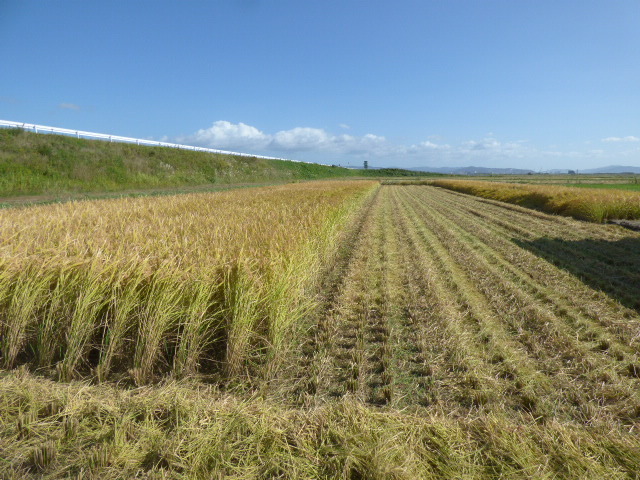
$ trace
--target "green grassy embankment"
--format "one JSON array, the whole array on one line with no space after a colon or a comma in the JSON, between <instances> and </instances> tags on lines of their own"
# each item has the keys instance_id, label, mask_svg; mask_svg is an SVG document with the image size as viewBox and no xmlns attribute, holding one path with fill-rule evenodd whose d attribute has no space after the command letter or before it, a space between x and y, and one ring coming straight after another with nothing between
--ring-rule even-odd
<instances>
[{"instance_id":1,"label":"green grassy embankment","mask_svg":"<svg viewBox=\"0 0 640 480\"><path fill-rule=\"evenodd\" d=\"M57 135L37 134L17 129L0 129L0 198L30 195L48 195L52 196L93 192L111 192L249 183L272 183L329 178L420 175L415 172L396 169L370 170L360 170L314 164L180 150L171 148L142 146L93 140L79 139Z\"/></svg>"}]
</instances>

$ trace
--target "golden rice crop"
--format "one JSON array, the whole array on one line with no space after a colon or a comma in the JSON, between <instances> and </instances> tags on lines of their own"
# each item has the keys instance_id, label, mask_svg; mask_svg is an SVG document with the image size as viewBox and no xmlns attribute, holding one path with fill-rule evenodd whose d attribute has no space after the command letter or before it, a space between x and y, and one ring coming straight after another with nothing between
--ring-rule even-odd
<instances>
[{"instance_id":1,"label":"golden rice crop","mask_svg":"<svg viewBox=\"0 0 640 480\"><path fill-rule=\"evenodd\" d=\"M484 414L477 412L464 418L428 410L420 414L405 410L379 410L362 404L349 397L310 409L294 409L269 399L237 397L219 392L207 385L196 389L184 382L124 390L108 383L90 386L77 382L64 385L21 372L0 376L0 450L4 454L0 463L0 478L14 479L100 478L105 480L127 478L187 478L191 479L230 478L256 479L275 478L298 479L444 479L493 480L498 478L577 479L635 479L640 468L640 445L633 427L619 429L601 421L586 426L549 419L544 422L522 413L512 417L500 413Z\"/></svg>"},{"instance_id":2,"label":"golden rice crop","mask_svg":"<svg viewBox=\"0 0 640 480\"><path fill-rule=\"evenodd\" d=\"M147 382L160 370L182 375L223 365L229 374L243 371L249 359L263 361L283 346L285 334L309 305L308 294L323 254L331 245L339 224L354 205L376 186L375 182L353 181L310 183L212 193L78 202L0 211L0 363L7 369L25 361L40 368L56 367L62 379L90 369L101 379L116 371L127 371L137 382Z\"/></svg>"},{"instance_id":3,"label":"golden rice crop","mask_svg":"<svg viewBox=\"0 0 640 480\"><path fill-rule=\"evenodd\" d=\"M640 193L631 191L565 187L554 185L538 185L466 180L432 180L429 184L451 190L537 209L550 213L565 215L580 219L598 222L602 222L612 219L635 219L640 218Z\"/></svg>"}]
</instances>

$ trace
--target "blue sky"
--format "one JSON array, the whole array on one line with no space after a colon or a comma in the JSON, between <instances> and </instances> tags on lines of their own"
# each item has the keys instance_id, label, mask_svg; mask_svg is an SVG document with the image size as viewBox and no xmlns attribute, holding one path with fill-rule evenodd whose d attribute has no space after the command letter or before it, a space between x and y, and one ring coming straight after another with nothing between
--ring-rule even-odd
<instances>
[{"instance_id":1,"label":"blue sky","mask_svg":"<svg viewBox=\"0 0 640 480\"><path fill-rule=\"evenodd\" d=\"M559 168L586 168L614 164L640 166L640 2L636 0L508 0L370 1L330 0L106 1L0 0L0 119L11 120L141 138L160 139L287 158L355 166L366 160L374 166L462 166L467 165L542 169Z\"/></svg>"}]
</instances>

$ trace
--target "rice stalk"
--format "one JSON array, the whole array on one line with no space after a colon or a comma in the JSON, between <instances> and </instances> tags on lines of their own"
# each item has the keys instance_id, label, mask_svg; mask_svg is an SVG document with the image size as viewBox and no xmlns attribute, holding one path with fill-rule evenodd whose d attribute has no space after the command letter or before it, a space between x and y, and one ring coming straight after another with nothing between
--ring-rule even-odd
<instances>
[{"instance_id":1,"label":"rice stalk","mask_svg":"<svg viewBox=\"0 0 640 480\"><path fill-rule=\"evenodd\" d=\"M105 380L111 372L113 363L119 356L123 357L126 353L126 347L125 343L129 334L139 321L139 307L142 299L141 297L147 277L143 273L135 264L129 264L125 270L118 275L111 288L111 296L109 300L109 310L107 314L99 363L96 369L96 374L99 380Z\"/></svg>"},{"instance_id":2,"label":"rice stalk","mask_svg":"<svg viewBox=\"0 0 640 480\"><path fill-rule=\"evenodd\" d=\"M224 288L226 327L226 349L225 368L227 376L232 377L242 374L243 367L248 359L251 348L251 342L256 340L256 327L261 317L261 282L251 279L250 266L241 264L233 267L225 274Z\"/></svg>"},{"instance_id":3,"label":"rice stalk","mask_svg":"<svg viewBox=\"0 0 640 480\"><path fill-rule=\"evenodd\" d=\"M42 299L46 297L50 279L38 266L34 265L18 273L10 293L8 303L1 330L0 354L3 359L3 368L12 368L19 354L27 341L29 330L37 321L37 314L43 303Z\"/></svg>"},{"instance_id":4,"label":"rice stalk","mask_svg":"<svg viewBox=\"0 0 640 480\"><path fill-rule=\"evenodd\" d=\"M133 363L132 377L139 384L148 382L151 378L152 373L161 351L163 342L171 329L176 327L181 313L179 306L179 300L183 292L184 286L171 277L166 266L162 266L156 271L147 288L145 301L140 313Z\"/></svg>"},{"instance_id":5,"label":"rice stalk","mask_svg":"<svg viewBox=\"0 0 640 480\"><path fill-rule=\"evenodd\" d=\"M107 305L110 283L113 277L110 271L96 271L96 267L91 265L77 277L72 279L72 288L75 289L74 307L66 335L66 348L62 362L58 366L62 381L67 381L73 378L79 363L86 358L87 350L91 347L90 343L96 331L101 326L103 309Z\"/></svg>"},{"instance_id":6,"label":"rice stalk","mask_svg":"<svg viewBox=\"0 0 640 480\"><path fill-rule=\"evenodd\" d=\"M178 339L178 344L173 363L173 374L178 378L194 374L198 371L200 362L204 354L215 341L217 336L221 334L221 318L222 314L219 303L215 303L215 295L220 287L214 283L197 282L190 286L190 291L187 296L187 305L183 316Z\"/></svg>"},{"instance_id":7,"label":"rice stalk","mask_svg":"<svg viewBox=\"0 0 640 480\"><path fill-rule=\"evenodd\" d=\"M73 292L70 288L69 280L73 273L71 270L61 267L58 276L55 280L55 284L49 292L49 297L46 302L46 306L37 327L37 331L34 349L36 353L36 360L39 367L44 368L51 366L54 362L62 353L64 341L63 340L64 336L60 327L69 323L72 312L71 300Z\"/></svg>"}]
</instances>

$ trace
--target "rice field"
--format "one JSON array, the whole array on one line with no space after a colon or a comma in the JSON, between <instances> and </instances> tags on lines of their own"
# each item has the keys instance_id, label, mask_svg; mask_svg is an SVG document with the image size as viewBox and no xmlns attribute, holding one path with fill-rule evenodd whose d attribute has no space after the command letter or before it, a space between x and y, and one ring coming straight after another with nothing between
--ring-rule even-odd
<instances>
[{"instance_id":1,"label":"rice field","mask_svg":"<svg viewBox=\"0 0 640 480\"><path fill-rule=\"evenodd\" d=\"M0 280L0 361L5 369L24 363L43 370L54 368L61 379L66 380L89 374L103 381L113 375L128 376L140 385L152 381L156 374L186 375L201 372L235 375L254 367L283 347L288 330L307 309L306 292L313 284L322 256L328 254L337 228L355 202L376 184L369 182L320 182L206 194L80 202L0 211Z\"/></svg>"},{"instance_id":2,"label":"rice field","mask_svg":"<svg viewBox=\"0 0 640 480\"><path fill-rule=\"evenodd\" d=\"M511 203L540 210L549 213L564 215L583 220L598 222L603 222L614 219L640 219L640 194L634 184L625 185L632 188L592 188L588 185L574 186L567 186L476 181L472 180L435 180L427 183L432 185L485 198Z\"/></svg>"},{"instance_id":3,"label":"rice field","mask_svg":"<svg viewBox=\"0 0 640 480\"><path fill-rule=\"evenodd\" d=\"M636 183L568 183L564 185L570 187L585 188L613 189L629 190L632 191L640 191L640 183L634 182Z\"/></svg>"},{"instance_id":4,"label":"rice field","mask_svg":"<svg viewBox=\"0 0 640 480\"><path fill-rule=\"evenodd\" d=\"M431 186L419 185L379 185L369 182L327 182L168 198L117 200L0 211L2 231L2 335L0 395L0 475L9 478L301 478L348 479L639 478L640 449L640 234L616 226L584 222Z\"/></svg>"}]
</instances>

